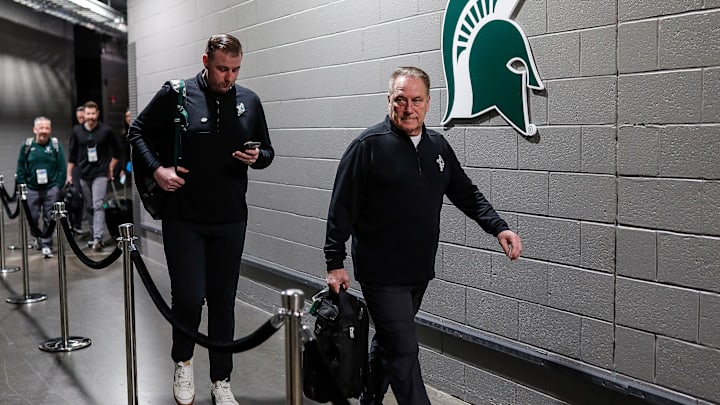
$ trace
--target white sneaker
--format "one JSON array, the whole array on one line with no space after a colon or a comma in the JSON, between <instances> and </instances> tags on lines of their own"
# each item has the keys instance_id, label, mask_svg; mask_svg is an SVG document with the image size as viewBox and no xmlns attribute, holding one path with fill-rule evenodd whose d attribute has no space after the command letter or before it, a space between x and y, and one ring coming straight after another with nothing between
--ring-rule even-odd
<instances>
[{"instance_id":1,"label":"white sneaker","mask_svg":"<svg viewBox=\"0 0 720 405\"><path fill-rule=\"evenodd\" d=\"M212 403L215 405L239 405L231 391L229 381L225 380L223 381L217 381L211 384L211 391Z\"/></svg>"},{"instance_id":2,"label":"white sneaker","mask_svg":"<svg viewBox=\"0 0 720 405\"><path fill-rule=\"evenodd\" d=\"M180 405L192 405L194 401L195 395L194 381L192 363L192 359L184 362L175 363L173 387L173 394L177 404Z\"/></svg>"},{"instance_id":3,"label":"white sneaker","mask_svg":"<svg viewBox=\"0 0 720 405\"><path fill-rule=\"evenodd\" d=\"M52 258L53 256L51 248L47 247L43 247L42 250L42 254L44 258Z\"/></svg>"}]
</instances>

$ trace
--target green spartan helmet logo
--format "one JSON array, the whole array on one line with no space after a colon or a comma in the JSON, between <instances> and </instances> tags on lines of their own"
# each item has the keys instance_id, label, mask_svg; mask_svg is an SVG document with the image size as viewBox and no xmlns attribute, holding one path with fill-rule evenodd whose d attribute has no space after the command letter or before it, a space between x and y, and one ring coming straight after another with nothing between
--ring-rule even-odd
<instances>
[{"instance_id":1,"label":"green spartan helmet logo","mask_svg":"<svg viewBox=\"0 0 720 405\"><path fill-rule=\"evenodd\" d=\"M535 125L529 123L527 99L527 89L544 90L526 36L519 25L509 19L520 0L448 0L442 30L442 55L448 95L447 109L442 124L446 124L454 118L474 118L494 109L511 125L524 136L533 136L537 130Z\"/></svg>"}]
</instances>

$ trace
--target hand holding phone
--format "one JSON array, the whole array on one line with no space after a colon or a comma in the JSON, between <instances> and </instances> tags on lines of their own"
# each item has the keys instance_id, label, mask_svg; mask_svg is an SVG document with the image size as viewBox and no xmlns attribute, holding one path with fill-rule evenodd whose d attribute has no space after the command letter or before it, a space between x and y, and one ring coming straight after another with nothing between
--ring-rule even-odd
<instances>
[{"instance_id":1,"label":"hand holding phone","mask_svg":"<svg viewBox=\"0 0 720 405\"><path fill-rule=\"evenodd\" d=\"M252 149L256 149L260 147L261 146L261 142L251 141L249 141L244 143L244 148L245 150Z\"/></svg>"}]
</instances>

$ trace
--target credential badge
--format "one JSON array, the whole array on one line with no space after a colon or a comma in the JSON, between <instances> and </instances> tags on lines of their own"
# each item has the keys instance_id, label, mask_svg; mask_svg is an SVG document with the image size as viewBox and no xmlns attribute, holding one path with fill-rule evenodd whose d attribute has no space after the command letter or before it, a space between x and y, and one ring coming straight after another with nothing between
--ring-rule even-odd
<instances>
[{"instance_id":1,"label":"credential badge","mask_svg":"<svg viewBox=\"0 0 720 405\"><path fill-rule=\"evenodd\" d=\"M442 172L444 171L445 163L441 155L439 154L437 159L436 162L437 162L439 167L439 171Z\"/></svg>"}]
</instances>

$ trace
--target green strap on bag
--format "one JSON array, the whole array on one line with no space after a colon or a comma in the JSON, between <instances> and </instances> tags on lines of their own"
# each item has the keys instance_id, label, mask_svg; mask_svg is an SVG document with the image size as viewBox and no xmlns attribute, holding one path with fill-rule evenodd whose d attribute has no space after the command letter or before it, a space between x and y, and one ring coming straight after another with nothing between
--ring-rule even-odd
<instances>
[{"instance_id":1,"label":"green strap on bag","mask_svg":"<svg viewBox=\"0 0 720 405\"><path fill-rule=\"evenodd\" d=\"M136 179L135 183L142 203L146 210L154 220L162 219L162 211L166 194L157 183L151 174L142 169L142 165L137 165L135 171ZM185 82L183 79L166 81L177 94L175 114L173 119L174 125L173 156L173 165L176 169L181 164L182 156L182 133L186 131L188 123L188 115L184 106L187 96Z\"/></svg>"},{"instance_id":2,"label":"green strap on bag","mask_svg":"<svg viewBox=\"0 0 720 405\"><path fill-rule=\"evenodd\" d=\"M176 115L174 119L175 128L174 133L174 149L173 164L176 170L182 157L182 139L181 134L186 130L188 121L189 120L187 111L184 107L185 101L187 96L186 93L185 81L181 78L176 80L170 80L170 84L177 94Z\"/></svg>"}]
</instances>

